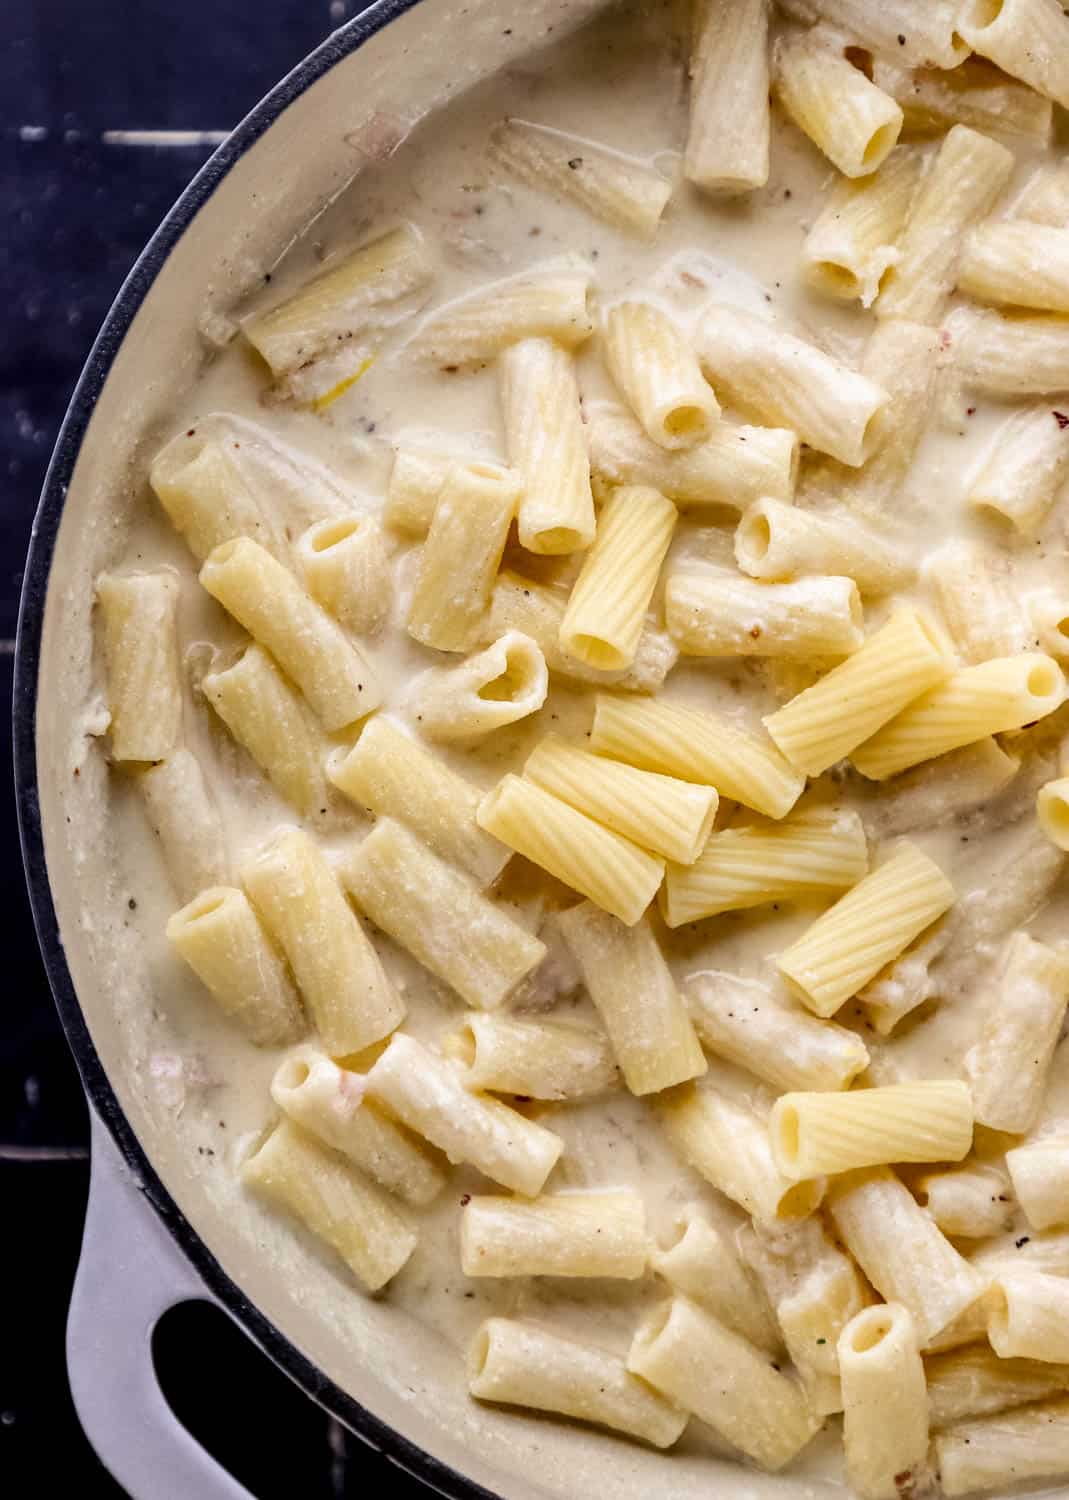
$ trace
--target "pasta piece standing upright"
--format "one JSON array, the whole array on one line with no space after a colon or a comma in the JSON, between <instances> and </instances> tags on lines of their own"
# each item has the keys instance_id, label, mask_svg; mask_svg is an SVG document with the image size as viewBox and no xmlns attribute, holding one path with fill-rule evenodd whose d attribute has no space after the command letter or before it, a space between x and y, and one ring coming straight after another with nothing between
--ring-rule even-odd
<instances>
[{"instance_id":1,"label":"pasta piece standing upright","mask_svg":"<svg viewBox=\"0 0 1069 1500\"><path fill-rule=\"evenodd\" d=\"M117 761L159 762L177 748L181 730L182 704L177 635L178 578L170 571L126 575L102 574L96 581L96 598L101 620L102 641L107 672L107 690L112 758Z\"/></svg>"},{"instance_id":2,"label":"pasta piece standing upright","mask_svg":"<svg viewBox=\"0 0 1069 1500\"><path fill-rule=\"evenodd\" d=\"M958 19L958 28L964 41L977 52L993 61L1005 72L1025 82L1042 95L1069 108L1069 31L1062 6L1055 0L1004 0L994 5L988 0L966 0Z\"/></svg>"},{"instance_id":3,"label":"pasta piece standing upright","mask_svg":"<svg viewBox=\"0 0 1069 1500\"><path fill-rule=\"evenodd\" d=\"M667 449L685 448L707 440L721 410L712 389L704 379L694 352L667 315L654 304L634 300L618 303L607 312L605 323L605 355L608 368L649 438Z\"/></svg>"},{"instance_id":4,"label":"pasta piece standing upright","mask_svg":"<svg viewBox=\"0 0 1069 1500\"><path fill-rule=\"evenodd\" d=\"M543 189L555 196L570 198L598 218L618 228L628 229L646 239L655 234L672 190L671 183L651 167L580 137L540 124L509 118L492 132L489 151L491 159L531 187Z\"/></svg>"},{"instance_id":5,"label":"pasta piece standing upright","mask_svg":"<svg viewBox=\"0 0 1069 1500\"><path fill-rule=\"evenodd\" d=\"M628 928L588 902L561 913L557 921L566 942L579 964L588 993L604 1024L628 1088L637 1095L651 1094L705 1073L707 1064L685 1007L655 937L646 921Z\"/></svg>"},{"instance_id":6,"label":"pasta piece standing upright","mask_svg":"<svg viewBox=\"0 0 1069 1500\"><path fill-rule=\"evenodd\" d=\"M535 641L518 631L508 631L484 650L449 668L431 668L414 681L407 709L430 739L441 742L471 742L537 712L544 704L549 684L545 659Z\"/></svg>"},{"instance_id":7,"label":"pasta piece standing upright","mask_svg":"<svg viewBox=\"0 0 1069 1500\"><path fill-rule=\"evenodd\" d=\"M743 194L763 185L768 181L770 128L768 42L769 0L725 0L721 5L702 7L690 62L691 86L689 127L684 158L684 173L689 180L712 194Z\"/></svg>"},{"instance_id":8,"label":"pasta piece standing upright","mask_svg":"<svg viewBox=\"0 0 1069 1500\"><path fill-rule=\"evenodd\" d=\"M907 1308L895 1302L859 1312L839 1335L838 1350L844 1407L843 1436L848 1477L862 1500L898 1500L908 1486L923 1481L928 1447L928 1395L915 1324Z\"/></svg>"},{"instance_id":9,"label":"pasta piece standing upright","mask_svg":"<svg viewBox=\"0 0 1069 1500\"><path fill-rule=\"evenodd\" d=\"M787 114L847 178L865 177L878 169L895 146L904 120L900 106L843 57L834 34L822 35L819 28L813 31L784 33L776 44L773 77L776 95Z\"/></svg>"},{"instance_id":10,"label":"pasta piece standing upright","mask_svg":"<svg viewBox=\"0 0 1069 1500\"><path fill-rule=\"evenodd\" d=\"M523 488L519 506L519 540L530 551L542 554L561 554L585 549L594 538L595 521L588 460L573 362L566 350L549 338L527 338L510 346L500 360L501 397L509 459L521 476Z\"/></svg>"}]
</instances>

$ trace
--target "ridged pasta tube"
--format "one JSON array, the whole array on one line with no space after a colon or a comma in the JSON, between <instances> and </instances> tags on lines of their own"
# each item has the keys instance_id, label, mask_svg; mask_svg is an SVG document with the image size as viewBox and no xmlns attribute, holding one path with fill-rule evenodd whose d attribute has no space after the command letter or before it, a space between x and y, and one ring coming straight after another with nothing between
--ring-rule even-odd
<instances>
[{"instance_id":1,"label":"ridged pasta tube","mask_svg":"<svg viewBox=\"0 0 1069 1500\"><path fill-rule=\"evenodd\" d=\"M546 946L505 910L480 893L472 878L448 864L398 822L384 817L341 865L340 875L346 889L370 920L458 993L469 1005L489 1009L501 1004L521 980L545 958Z\"/></svg>"},{"instance_id":2,"label":"ridged pasta tube","mask_svg":"<svg viewBox=\"0 0 1069 1500\"><path fill-rule=\"evenodd\" d=\"M935 1437L935 1454L943 1493L951 1498L994 1490L1029 1480L1062 1478L1069 1473L1069 1399L1041 1402L1025 1408L952 1425Z\"/></svg>"},{"instance_id":3,"label":"ridged pasta tube","mask_svg":"<svg viewBox=\"0 0 1069 1500\"><path fill-rule=\"evenodd\" d=\"M628 1356L628 1368L679 1405L692 1412L765 1470L777 1471L799 1453L821 1426L821 1419L811 1412L797 1383L774 1368L767 1356L694 1303L679 1294L652 1311L638 1328ZM709 1378L711 1371L730 1370L730 1379Z\"/></svg>"},{"instance_id":4,"label":"ridged pasta tube","mask_svg":"<svg viewBox=\"0 0 1069 1500\"><path fill-rule=\"evenodd\" d=\"M989 215L1013 172L1014 156L1005 146L963 125L955 125L947 134L914 197L898 247L898 261L887 271L876 305L877 318L903 318L930 323L938 321L954 286L962 237L968 229Z\"/></svg>"},{"instance_id":5,"label":"ridged pasta tube","mask_svg":"<svg viewBox=\"0 0 1069 1500\"><path fill-rule=\"evenodd\" d=\"M389 719L379 714L368 721L352 750L335 752L326 765L331 781L351 800L379 816L395 818L406 825L435 852L472 876L482 887L493 882L511 857L508 849L477 826L476 813L483 793Z\"/></svg>"},{"instance_id":6,"label":"ridged pasta tube","mask_svg":"<svg viewBox=\"0 0 1069 1500\"><path fill-rule=\"evenodd\" d=\"M548 1411L622 1432L662 1449L670 1447L681 1435L689 1416L655 1391L649 1383L629 1373L622 1358L560 1337L535 1325L494 1316L486 1321L475 1336L469 1359L469 1392L481 1400Z\"/></svg>"},{"instance_id":7,"label":"ridged pasta tube","mask_svg":"<svg viewBox=\"0 0 1069 1500\"><path fill-rule=\"evenodd\" d=\"M966 1156L972 1144L973 1124L972 1102L968 1086L957 1080L925 1080L912 1083L839 1092L791 1092L779 1097L770 1115L770 1136L776 1165L787 1178L798 1180L871 1166L907 1162L960 1161Z\"/></svg>"},{"instance_id":8,"label":"ridged pasta tube","mask_svg":"<svg viewBox=\"0 0 1069 1500\"><path fill-rule=\"evenodd\" d=\"M781 34L774 51L773 88L785 112L847 179L868 176L879 168L896 144L903 122L902 108L842 55L831 37L817 31L794 31Z\"/></svg>"},{"instance_id":9,"label":"ridged pasta tube","mask_svg":"<svg viewBox=\"0 0 1069 1500\"><path fill-rule=\"evenodd\" d=\"M1055 1395L1069 1388L1069 1366L1037 1361L999 1358L988 1345L976 1344L932 1356L925 1360L931 1427L937 1430L971 1417L988 1416Z\"/></svg>"},{"instance_id":10,"label":"ridged pasta tube","mask_svg":"<svg viewBox=\"0 0 1069 1500\"><path fill-rule=\"evenodd\" d=\"M709 1310L715 1318L754 1345L774 1355L782 1346L782 1337L763 1291L732 1245L729 1237L714 1227L692 1203L683 1209L650 1252L650 1266L673 1288Z\"/></svg>"},{"instance_id":11,"label":"ridged pasta tube","mask_svg":"<svg viewBox=\"0 0 1069 1500\"><path fill-rule=\"evenodd\" d=\"M232 887L214 886L203 891L168 920L165 932L170 943L210 992L222 1011L237 1023L252 1042L259 1046L278 1046L296 1041L307 1029L295 988L283 961L270 942L243 892Z\"/></svg>"},{"instance_id":12,"label":"ridged pasta tube","mask_svg":"<svg viewBox=\"0 0 1069 1500\"><path fill-rule=\"evenodd\" d=\"M529 1201L486 1194L470 1198L460 1215L460 1261L463 1274L473 1277L551 1276L635 1280L644 1274L647 1259L646 1218L643 1200L632 1190L545 1194Z\"/></svg>"},{"instance_id":13,"label":"ridged pasta tube","mask_svg":"<svg viewBox=\"0 0 1069 1500\"><path fill-rule=\"evenodd\" d=\"M1064 1278L1029 1269L999 1271L986 1293L988 1338L997 1355L1003 1358L1026 1358L1056 1363L1069 1361L1069 1282Z\"/></svg>"},{"instance_id":14,"label":"ridged pasta tube","mask_svg":"<svg viewBox=\"0 0 1069 1500\"><path fill-rule=\"evenodd\" d=\"M408 1203L419 1207L433 1200L445 1184L446 1174L424 1145L382 1111L365 1094L363 1077L341 1068L326 1055L308 1047L284 1059L272 1077L271 1097L288 1118Z\"/></svg>"},{"instance_id":15,"label":"ridged pasta tube","mask_svg":"<svg viewBox=\"0 0 1069 1500\"><path fill-rule=\"evenodd\" d=\"M960 123L981 132L1046 146L1050 141L1052 126L1051 103L975 54L950 71L927 67L914 70L899 66L897 60L879 56L872 59L872 80L898 101L904 112L904 136L941 134Z\"/></svg>"},{"instance_id":16,"label":"ridged pasta tube","mask_svg":"<svg viewBox=\"0 0 1069 1500\"><path fill-rule=\"evenodd\" d=\"M913 1319L907 1308L896 1302L859 1311L839 1336L838 1351L843 1400L843 1437L847 1476L861 1500L896 1500L908 1486L923 1480L928 1447L928 1400L924 1369Z\"/></svg>"},{"instance_id":17,"label":"ridged pasta tube","mask_svg":"<svg viewBox=\"0 0 1069 1500\"><path fill-rule=\"evenodd\" d=\"M867 308L876 300L885 271L898 259L898 243L923 167L923 157L917 148L897 147L874 174L857 180L845 179L836 186L805 238L801 259L804 278L812 290L840 301L858 301Z\"/></svg>"},{"instance_id":18,"label":"ridged pasta tube","mask_svg":"<svg viewBox=\"0 0 1069 1500\"><path fill-rule=\"evenodd\" d=\"M661 1094L654 1100L657 1116L674 1148L696 1172L757 1220L767 1223L805 1219L819 1207L826 1186L822 1180L792 1181L781 1174L775 1164L769 1143L767 1123L747 1107L723 1096L714 1089L688 1083Z\"/></svg>"},{"instance_id":19,"label":"ridged pasta tube","mask_svg":"<svg viewBox=\"0 0 1069 1500\"><path fill-rule=\"evenodd\" d=\"M954 644L967 664L975 664L1022 650L1027 642L1021 608L1007 586L1008 578L996 571L990 552L968 542L954 540L941 547L927 559L924 573Z\"/></svg>"},{"instance_id":20,"label":"ridged pasta tube","mask_svg":"<svg viewBox=\"0 0 1069 1500\"><path fill-rule=\"evenodd\" d=\"M776 958L777 967L810 1010L823 1017L830 1016L953 904L956 892L937 864L915 846L904 842L886 862L866 876Z\"/></svg>"},{"instance_id":21,"label":"ridged pasta tube","mask_svg":"<svg viewBox=\"0 0 1069 1500\"><path fill-rule=\"evenodd\" d=\"M965 43L1011 76L1020 79L1042 95L1065 107L1069 106L1069 33L1063 9L1057 0L965 0L956 24Z\"/></svg>"},{"instance_id":22,"label":"ridged pasta tube","mask_svg":"<svg viewBox=\"0 0 1069 1500\"><path fill-rule=\"evenodd\" d=\"M705 310L696 334L696 347L704 372L719 394L759 420L794 430L804 442L848 465L860 466L868 455L873 418L887 401L887 394L872 381L766 319L734 307L714 305Z\"/></svg>"},{"instance_id":23,"label":"ridged pasta tube","mask_svg":"<svg viewBox=\"0 0 1069 1500\"><path fill-rule=\"evenodd\" d=\"M528 338L509 346L499 362L501 400L509 459L521 478L523 486L518 515L520 543L528 550L539 554L560 554L585 549L595 537L595 520L589 468L574 363L568 352L551 338Z\"/></svg>"},{"instance_id":24,"label":"ridged pasta tube","mask_svg":"<svg viewBox=\"0 0 1069 1500\"><path fill-rule=\"evenodd\" d=\"M149 822L159 840L164 863L176 894L184 904L207 887L226 884L230 878L229 863L219 814L196 756L185 747L180 747L162 761L149 766L138 775L137 783L144 799Z\"/></svg>"},{"instance_id":25,"label":"ridged pasta tube","mask_svg":"<svg viewBox=\"0 0 1069 1500\"><path fill-rule=\"evenodd\" d=\"M913 1316L919 1343L923 1347L982 1296L986 1280L954 1248L889 1168L878 1167L841 1176L832 1182L829 1193L830 1214L844 1246L855 1259L870 1282L887 1301L902 1303Z\"/></svg>"},{"instance_id":26,"label":"ridged pasta tube","mask_svg":"<svg viewBox=\"0 0 1069 1500\"><path fill-rule=\"evenodd\" d=\"M241 869L243 884L267 929L285 954L326 1050L334 1058L356 1054L390 1034L405 1016L405 1006L382 966L377 953L352 910L325 855L313 839L299 830L285 830Z\"/></svg>"},{"instance_id":27,"label":"ridged pasta tube","mask_svg":"<svg viewBox=\"0 0 1069 1500\"><path fill-rule=\"evenodd\" d=\"M866 809L866 826L880 837L886 838L938 826L993 799L1008 786L1020 769L1020 760L1004 751L995 739L990 737L921 765L882 785L879 797Z\"/></svg>"},{"instance_id":28,"label":"ridged pasta tube","mask_svg":"<svg viewBox=\"0 0 1069 1500\"><path fill-rule=\"evenodd\" d=\"M1059 228L1069 226L1069 174L1063 161L1046 166L1040 166L1028 180L1014 201L1008 218Z\"/></svg>"},{"instance_id":29,"label":"ridged pasta tube","mask_svg":"<svg viewBox=\"0 0 1069 1500\"><path fill-rule=\"evenodd\" d=\"M407 630L416 640L440 650L467 651L478 642L509 530L521 498L518 475L498 465L484 463L453 466L443 485L421 553L409 608Z\"/></svg>"},{"instance_id":30,"label":"ridged pasta tube","mask_svg":"<svg viewBox=\"0 0 1069 1500\"><path fill-rule=\"evenodd\" d=\"M1065 317L1032 313L1006 314L984 311L963 311L952 318L949 329L954 370L966 387L1004 397L1020 397L1061 392L1069 388L1069 342Z\"/></svg>"},{"instance_id":31,"label":"ridged pasta tube","mask_svg":"<svg viewBox=\"0 0 1069 1500\"><path fill-rule=\"evenodd\" d=\"M883 780L909 767L985 737L1031 724L1053 712L1064 701L1066 690L1064 674L1053 659L1039 653L1023 653L1015 656L995 659L960 670L914 699L905 709L851 754L854 764L863 775L873 780Z\"/></svg>"},{"instance_id":32,"label":"ridged pasta tube","mask_svg":"<svg viewBox=\"0 0 1069 1500\"><path fill-rule=\"evenodd\" d=\"M466 1064L464 1082L471 1089L557 1102L599 1095L618 1083L619 1076L607 1035L588 1026L550 1020L521 1019L499 1014L471 1014L444 1044L449 1055Z\"/></svg>"},{"instance_id":33,"label":"ridged pasta tube","mask_svg":"<svg viewBox=\"0 0 1069 1500\"><path fill-rule=\"evenodd\" d=\"M977 1120L991 1129L1021 1134L1031 1129L1038 1119L1049 1068L1069 1003L1069 948L1063 945L1053 949L1018 930L1008 940L1001 953L992 984L988 1010L979 1039L964 1055L965 1073L972 1087Z\"/></svg>"},{"instance_id":34,"label":"ridged pasta tube","mask_svg":"<svg viewBox=\"0 0 1069 1500\"><path fill-rule=\"evenodd\" d=\"M626 300L611 307L605 317L604 348L607 368L650 439L667 449L687 448L707 439L721 412L714 392L704 378L694 352L670 318L653 303Z\"/></svg>"},{"instance_id":35,"label":"ridged pasta tube","mask_svg":"<svg viewBox=\"0 0 1069 1500\"><path fill-rule=\"evenodd\" d=\"M341 1257L368 1291L377 1291L399 1272L417 1245L417 1235L385 1194L337 1154L326 1149L286 1118L276 1125L262 1146L241 1167L242 1182L276 1206L292 1214Z\"/></svg>"},{"instance_id":36,"label":"ridged pasta tube","mask_svg":"<svg viewBox=\"0 0 1069 1500\"><path fill-rule=\"evenodd\" d=\"M528 780L510 773L482 800L477 815L479 826L626 924L636 924L648 906L663 878L664 863Z\"/></svg>"},{"instance_id":37,"label":"ridged pasta tube","mask_svg":"<svg viewBox=\"0 0 1069 1500\"><path fill-rule=\"evenodd\" d=\"M689 123L684 159L685 177L709 193L730 195L741 194L762 186L768 181L770 127L768 41L769 0L726 0L715 9L703 9L698 15L689 69L691 78Z\"/></svg>"},{"instance_id":38,"label":"ridged pasta tube","mask_svg":"<svg viewBox=\"0 0 1069 1500\"><path fill-rule=\"evenodd\" d=\"M265 514L235 459L232 442L225 441L222 434L200 431L195 427L171 440L153 459L149 482L169 519L198 561L203 561L216 546L240 536L248 536L278 556L285 552L285 543L270 515ZM210 418L198 425L203 428L211 422Z\"/></svg>"},{"instance_id":39,"label":"ridged pasta tube","mask_svg":"<svg viewBox=\"0 0 1069 1500\"><path fill-rule=\"evenodd\" d=\"M1041 1230L1069 1224L1069 1132L1060 1121L1050 1134L1031 1139L1006 1153L1006 1164L1016 1199L1031 1228Z\"/></svg>"},{"instance_id":40,"label":"ridged pasta tube","mask_svg":"<svg viewBox=\"0 0 1069 1500\"><path fill-rule=\"evenodd\" d=\"M707 841L718 806L718 796L715 789L650 772L594 754L551 734L541 741L524 766L525 777L642 847L685 865L697 859Z\"/></svg>"},{"instance_id":41,"label":"ridged pasta tube","mask_svg":"<svg viewBox=\"0 0 1069 1500\"><path fill-rule=\"evenodd\" d=\"M691 865L668 864L661 902L666 924L673 929L712 915L811 896L835 896L861 879L868 869L868 852L863 826L856 812L815 807L773 824L724 829L711 835L699 857Z\"/></svg>"},{"instance_id":42,"label":"ridged pasta tube","mask_svg":"<svg viewBox=\"0 0 1069 1500\"><path fill-rule=\"evenodd\" d=\"M572 200L602 221L649 239L655 234L673 187L670 181L646 164L580 137L547 126L509 118L491 132L489 158L530 187Z\"/></svg>"},{"instance_id":43,"label":"ridged pasta tube","mask_svg":"<svg viewBox=\"0 0 1069 1500\"><path fill-rule=\"evenodd\" d=\"M677 508L655 489L634 486L618 488L604 504L597 520L596 535L570 594L560 629L561 651L601 670L625 670L633 665L645 618L678 516Z\"/></svg>"},{"instance_id":44,"label":"ridged pasta tube","mask_svg":"<svg viewBox=\"0 0 1069 1500\"><path fill-rule=\"evenodd\" d=\"M424 537L429 529L435 508L448 475L455 464L471 461L454 453L397 445L382 512L383 523L389 528L414 537Z\"/></svg>"},{"instance_id":45,"label":"ridged pasta tube","mask_svg":"<svg viewBox=\"0 0 1069 1500\"><path fill-rule=\"evenodd\" d=\"M791 764L812 777L819 775L865 742L923 692L946 679L952 668L951 656L930 623L913 609L898 609L853 655L763 720L768 733Z\"/></svg>"},{"instance_id":46,"label":"ridged pasta tube","mask_svg":"<svg viewBox=\"0 0 1069 1500\"><path fill-rule=\"evenodd\" d=\"M786 429L732 424L726 421L717 422L706 440L687 449L663 449L646 435L636 418L623 406L604 399L583 404L591 467L595 477L611 485L650 485L682 508L722 504L742 511L752 501L766 495L787 500L793 495L798 465L798 435Z\"/></svg>"},{"instance_id":47,"label":"ridged pasta tube","mask_svg":"<svg viewBox=\"0 0 1069 1500\"><path fill-rule=\"evenodd\" d=\"M709 1051L755 1074L777 1089L845 1090L868 1065L870 1056L860 1037L842 1027L813 1017L805 1010L777 997L762 983L708 970L689 978L684 992L697 1035Z\"/></svg>"},{"instance_id":48,"label":"ridged pasta tube","mask_svg":"<svg viewBox=\"0 0 1069 1500\"><path fill-rule=\"evenodd\" d=\"M304 591L290 572L254 541L243 537L216 547L202 566L199 577L203 586L275 659L302 692L328 732L341 729L372 712L381 702L381 688L368 661L336 622Z\"/></svg>"},{"instance_id":49,"label":"ridged pasta tube","mask_svg":"<svg viewBox=\"0 0 1069 1500\"><path fill-rule=\"evenodd\" d=\"M412 1037L398 1031L367 1075L367 1087L403 1124L443 1151L452 1163L466 1162L502 1186L528 1197L537 1196L564 1148L560 1137L497 1100L467 1091L458 1069Z\"/></svg>"},{"instance_id":50,"label":"ridged pasta tube","mask_svg":"<svg viewBox=\"0 0 1069 1500\"><path fill-rule=\"evenodd\" d=\"M988 223L973 230L965 240L959 264L958 289L980 302L1028 308L1059 313L1069 312L1069 229L1026 222L1001 221Z\"/></svg>"},{"instance_id":51,"label":"ridged pasta tube","mask_svg":"<svg viewBox=\"0 0 1069 1500\"><path fill-rule=\"evenodd\" d=\"M882 594L896 589L911 581L915 567L892 543L844 513L818 513L766 498L753 503L739 519L735 540L735 552L739 567L751 576L772 582L809 574L843 574L853 579L862 593Z\"/></svg>"},{"instance_id":52,"label":"ridged pasta tube","mask_svg":"<svg viewBox=\"0 0 1069 1500\"><path fill-rule=\"evenodd\" d=\"M684 1004L655 937L646 921L628 928L587 902L559 914L559 928L581 971L590 998L601 1017L629 1091L638 1095L651 1094L705 1073L707 1065Z\"/></svg>"},{"instance_id":53,"label":"ridged pasta tube","mask_svg":"<svg viewBox=\"0 0 1069 1500\"><path fill-rule=\"evenodd\" d=\"M823 656L846 656L863 643L862 608L856 584L849 577L810 577L786 583L764 583L710 568L702 571L689 568L668 575L665 587L665 617L667 628L683 655L699 657L754 656L804 661Z\"/></svg>"},{"instance_id":54,"label":"ridged pasta tube","mask_svg":"<svg viewBox=\"0 0 1069 1500\"><path fill-rule=\"evenodd\" d=\"M788 814L804 788L804 776L793 770L772 742L696 709L664 702L598 695L589 747L597 754L611 756L638 767L715 787L722 797L730 798L775 819Z\"/></svg>"},{"instance_id":55,"label":"ridged pasta tube","mask_svg":"<svg viewBox=\"0 0 1069 1500\"><path fill-rule=\"evenodd\" d=\"M114 761L160 761L177 748L181 732L182 703L177 634L178 577L171 570L125 575L102 575L96 580L95 590L106 670L111 754Z\"/></svg>"},{"instance_id":56,"label":"ridged pasta tube","mask_svg":"<svg viewBox=\"0 0 1069 1500\"><path fill-rule=\"evenodd\" d=\"M300 537L296 548L306 586L311 595L349 630L358 635L370 635L378 632L385 621L390 605L391 585L389 566L381 523L370 513L354 514L348 517L327 519L316 523Z\"/></svg>"},{"instance_id":57,"label":"ridged pasta tube","mask_svg":"<svg viewBox=\"0 0 1069 1500\"><path fill-rule=\"evenodd\" d=\"M536 642L518 631L508 631L492 644L453 667L429 669L414 681L406 708L428 738L443 743L471 743L500 728L515 723L539 711L548 692L548 674L545 659Z\"/></svg>"},{"instance_id":58,"label":"ridged pasta tube","mask_svg":"<svg viewBox=\"0 0 1069 1500\"><path fill-rule=\"evenodd\" d=\"M590 336L594 327L588 304L592 272L590 264L577 257L562 258L534 266L519 275L502 280L437 308L424 322L409 347L418 358L448 369L495 358L516 341L548 338L567 348L575 348Z\"/></svg>"},{"instance_id":59,"label":"ridged pasta tube","mask_svg":"<svg viewBox=\"0 0 1069 1500\"><path fill-rule=\"evenodd\" d=\"M894 0L884 5L873 5L870 0L781 0L782 8L793 18L808 23L823 21L879 54L889 54L910 67L927 67L948 70L956 69L968 55L969 49L957 33L956 22L959 6L956 0Z\"/></svg>"},{"instance_id":60,"label":"ridged pasta tube","mask_svg":"<svg viewBox=\"0 0 1069 1500\"><path fill-rule=\"evenodd\" d=\"M993 511L1005 518L1019 532L1032 536L1044 521L1069 471L1069 424L1045 403L1038 403L1014 414L998 429L977 472L968 485L968 503L973 507ZM1064 233L1069 246L1068 228Z\"/></svg>"},{"instance_id":61,"label":"ridged pasta tube","mask_svg":"<svg viewBox=\"0 0 1069 1500\"><path fill-rule=\"evenodd\" d=\"M206 674L201 681L202 692L236 741L243 746L282 797L304 817L326 811L328 800L328 787L323 765L331 743L301 698L264 648L253 642L232 666Z\"/></svg>"}]
</instances>

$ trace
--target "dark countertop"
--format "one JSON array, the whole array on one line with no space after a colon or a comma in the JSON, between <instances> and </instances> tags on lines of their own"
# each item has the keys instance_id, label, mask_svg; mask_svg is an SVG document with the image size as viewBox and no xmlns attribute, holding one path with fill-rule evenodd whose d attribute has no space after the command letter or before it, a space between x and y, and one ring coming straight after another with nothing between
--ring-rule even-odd
<instances>
[{"instance_id":1,"label":"dark countertop","mask_svg":"<svg viewBox=\"0 0 1069 1500\"><path fill-rule=\"evenodd\" d=\"M328 32L364 6L358 0L161 0L4 0L0 8L0 175L4 209L0 241L0 303L6 315L0 357L0 691L10 700L18 594L26 545L44 470L73 385L115 291L153 229L213 147L201 134L225 131ZM88 1178L86 1106L39 961L23 887L11 786L10 743L0 735L1 909L9 913L4 956L15 971L0 1028L0 1200L5 1207L0 1263L6 1306L0 1349L0 1492L19 1475L34 1476L33 1493L118 1497L124 1493L96 1460L79 1429L67 1388L63 1345L66 1308L80 1240ZM388 1494L411 1500L430 1494L367 1450L300 1393L213 1308L194 1303L168 1314L158 1327L154 1348L165 1394L184 1421L261 1500Z\"/></svg>"}]
</instances>

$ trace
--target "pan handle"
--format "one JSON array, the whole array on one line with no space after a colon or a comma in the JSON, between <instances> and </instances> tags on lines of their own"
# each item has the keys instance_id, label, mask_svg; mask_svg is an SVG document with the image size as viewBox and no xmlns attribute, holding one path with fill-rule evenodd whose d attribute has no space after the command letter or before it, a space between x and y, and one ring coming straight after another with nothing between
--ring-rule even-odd
<instances>
[{"instance_id":1,"label":"pan handle","mask_svg":"<svg viewBox=\"0 0 1069 1500\"><path fill-rule=\"evenodd\" d=\"M157 1319L170 1307L185 1300L213 1300L148 1203L105 1128L90 1109L92 1161L89 1201L80 1259L73 1290L67 1329L68 1373L75 1406L86 1435L107 1469L135 1500L172 1500L176 1496L196 1496L198 1500L255 1500L196 1441L178 1421L159 1390L150 1344Z\"/></svg>"}]
</instances>

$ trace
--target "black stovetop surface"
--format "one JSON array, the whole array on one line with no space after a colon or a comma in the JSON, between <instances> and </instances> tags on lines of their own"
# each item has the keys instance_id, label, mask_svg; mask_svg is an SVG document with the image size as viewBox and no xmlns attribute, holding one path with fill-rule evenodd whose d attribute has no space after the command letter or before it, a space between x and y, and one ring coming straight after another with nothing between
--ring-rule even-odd
<instances>
[{"instance_id":1,"label":"black stovetop surface","mask_svg":"<svg viewBox=\"0 0 1069 1500\"><path fill-rule=\"evenodd\" d=\"M0 300L4 323L0 354L0 692L10 702L18 596L26 544L47 460L77 375L120 282L154 228L213 147L203 136L228 129L317 42L364 5L352 0L0 0ZM97 1462L77 1424L67 1386L63 1342L67 1303L79 1245L89 1178L86 1106L38 957L18 857L8 736L0 736L0 910L8 915L0 934L11 984L0 1009L0 1272L4 1306L0 1348L0 1492L116 1498L125 1494ZM430 1493L367 1450L300 1393L212 1308L194 1303L170 1313L158 1328L155 1349L164 1390L179 1416L260 1500L386 1495L415 1500Z\"/></svg>"}]
</instances>

